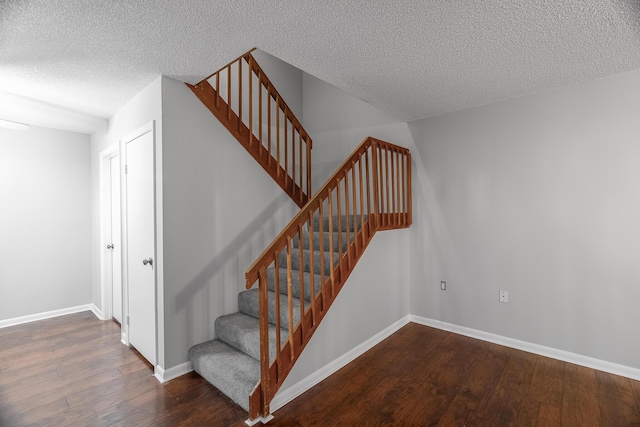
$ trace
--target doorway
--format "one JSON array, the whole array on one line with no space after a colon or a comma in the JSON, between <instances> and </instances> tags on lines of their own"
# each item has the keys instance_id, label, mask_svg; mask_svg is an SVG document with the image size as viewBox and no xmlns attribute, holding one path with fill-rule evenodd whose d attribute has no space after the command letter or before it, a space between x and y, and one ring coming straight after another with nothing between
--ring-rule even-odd
<instances>
[{"instance_id":1,"label":"doorway","mask_svg":"<svg viewBox=\"0 0 640 427\"><path fill-rule=\"evenodd\" d=\"M157 283L158 277L156 240L155 155L155 124L153 121L122 139L118 143L100 153L101 231L101 248L102 316L104 320L116 319L121 325L121 339L123 344L133 346L155 367L157 360Z\"/></svg>"},{"instance_id":2,"label":"doorway","mask_svg":"<svg viewBox=\"0 0 640 427\"><path fill-rule=\"evenodd\" d=\"M121 172L119 144L115 144L100 153L100 201L101 207L100 214L101 232L100 243L101 265L101 317L104 321L113 319L122 324L122 279L121 206Z\"/></svg>"},{"instance_id":3,"label":"doorway","mask_svg":"<svg viewBox=\"0 0 640 427\"><path fill-rule=\"evenodd\" d=\"M110 277L112 317L120 324L122 324L122 256L121 233L121 202L120 198L121 192L120 186L121 182L120 177L120 158L119 153L110 158L110 243L107 243L106 249L110 251L111 255L111 266Z\"/></svg>"},{"instance_id":4,"label":"doorway","mask_svg":"<svg viewBox=\"0 0 640 427\"><path fill-rule=\"evenodd\" d=\"M120 150L123 164L122 208L123 250L123 293L125 321L122 328L126 331L126 342L136 348L154 367L157 359L156 340L156 273L157 267L155 229L155 204L154 157L155 137L153 122L121 140Z\"/></svg>"}]
</instances>

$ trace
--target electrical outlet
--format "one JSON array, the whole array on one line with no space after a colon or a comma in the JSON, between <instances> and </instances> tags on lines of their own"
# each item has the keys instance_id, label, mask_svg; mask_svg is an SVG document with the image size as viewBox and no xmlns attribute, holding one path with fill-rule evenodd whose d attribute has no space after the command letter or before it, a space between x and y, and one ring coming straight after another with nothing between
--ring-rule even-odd
<instances>
[{"instance_id":1,"label":"electrical outlet","mask_svg":"<svg viewBox=\"0 0 640 427\"><path fill-rule=\"evenodd\" d=\"M503 303L508 303L508 291L501 290L499 296L499 301Z\"/></svg>"},{"instance_id":2,"label":"electrical outlet","mask_svg":"<svg viewBox=\"0 0 640 427\"><path fill-rule=\"evenodd\" d=\"M444 290L442 291L446 290L446 283L445 281L441 281L441 290Z\"/></svg>"}]
</instances>

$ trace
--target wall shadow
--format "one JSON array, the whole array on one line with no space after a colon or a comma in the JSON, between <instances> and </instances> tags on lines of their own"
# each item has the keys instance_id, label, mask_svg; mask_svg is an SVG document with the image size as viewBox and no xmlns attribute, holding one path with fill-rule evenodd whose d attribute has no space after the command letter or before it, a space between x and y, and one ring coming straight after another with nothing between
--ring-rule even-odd
<instances>
[{"instance_id":1,"label":"wall shadow","mask_svg":"<svg viewBox=\"0 0 640 427\"><path fill-rule=\"evenodd\" d=\"M277 197L239 234L213 259L196 275L191 279L182 291L176 296L174 308L178 311L191 307L199 292L208 286L211 279L219 273L223 268L231 263L238 261L238 254L245 251L257 235L264 232L268 221L274 217L287 201L288 197L285 193ZM251 266L249 263L243 268L247 269ZM237 284L233 284L233 290L237 289Z\"/></svg>"}]
</instances>

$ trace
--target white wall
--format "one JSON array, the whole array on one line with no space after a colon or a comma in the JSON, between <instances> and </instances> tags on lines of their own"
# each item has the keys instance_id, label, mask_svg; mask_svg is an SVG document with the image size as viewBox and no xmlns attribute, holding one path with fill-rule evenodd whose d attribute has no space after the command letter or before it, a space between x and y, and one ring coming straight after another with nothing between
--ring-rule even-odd
<instances>
[{"instance_id":1,"label":"white wall","mask_svg":"<svg viewBox=\"0 0 640 427\"><path fill-rule=\"evenodd\" d=\"M297 212L297 207L282 190L183 83L163 77L163 94L164 248L165 346L166 350L165 369L188 361L187 352L190 346L214 338L214 321L219 316L238 311L237 294L245 288L245 272L265 248Z\"/></svg>"},{"instance_id":2,"label":"white wall","mask_svg":"<svg viewBox=\"0 0 640 427\"><path fill-rule=\"evenodd\" d=\"M43 128L32 127L26 131L0 130L0 239L0 320L47 312L91 303L90 172L89 135Z\"/></svg>"},{"instance_id":3,"label":"white wall","mask_svg":"<svg viewBox=\"0 0 640 427\"><path fill-rule=\"evenodd\" d=\"M634 72L546 93L409 123L426 172L413 188L421 193L418 208L423 214L414 216L414 225L423 242L412 246L411 313L640 369L640 340L636 339L640 315L637 304L640 299L640 110L640 72ZM498 291L509 290L509 304L498 303ZM448 282L447 292L439 291L440 279Z\"/></svg>"},{"instance_id":4,"label":"white wall","mask_svg":"<svg viewBox=\"0 0 640 427\"><path fill-rule=\"evenodd\" d=\"M303 72L297 68L263 51L256 49L251 53L289 107L301 123L303 123Z\"/></svg>"},{"instance_id":5,"label":"white wall","mask_svg":"<svg viewBox=\"0 0 640 427\"><path fill-rule=\"evenodd\" d=\"M320 188L325 182L360 143L366 136L373 136L400 145L407 146L412 137L408 132L405 123L329 84L306 73L303 73L304 93L303 113L305 118L304 127L310 135L313 141L312 154L313 158L312 171L314 192ZM406 135L398 142L398 130Z\"/></svg>"},{"instance_id":6,"label":"white wall","mask_svg":"<svg viewBox=\"0 0 640 427\"><path fill-rule=\"evenodd\" d=\"M288 389L409 314L409 248L412 229L378 232L377 233L312 339L308 344L280 390L281 395ZM412 147L412 140L407 125L389 116L381 111L322 81L305 73L303 100L305 121L304 125L313 140L314 188L319 188L365 137L372 136L401 146Z\"/></svg>"}]
</instances>

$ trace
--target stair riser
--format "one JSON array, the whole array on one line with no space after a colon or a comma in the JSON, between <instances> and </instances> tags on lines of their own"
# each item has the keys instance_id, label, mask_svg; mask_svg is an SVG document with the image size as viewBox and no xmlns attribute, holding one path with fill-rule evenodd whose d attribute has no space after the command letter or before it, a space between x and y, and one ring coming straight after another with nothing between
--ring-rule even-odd
<instances>
[{"instance_id":1,"label":"stair riser","mask_svg":"<svg viewBox=\"0 0 640 427\"><path fill-rule=\"evenodd\" d=\"M336 215L331 220L332 222L331 227L332 231L337 232L341 231L346 232L348 228L348 230L353 233L354 229L354 225L357 225L358 232L361 228L361 224L362 222L360 214L356 214L356 221L354 222L353 214L348 216L348 221L346 215L342 215L339 219ZM314 219L314 231L319 231L320 227L319 228L320 222L319 217L315 216ZM329 219L328 215L323 217L324 222L323 226L323 230L329 230ZM366 221L369 215L364 215L364 220Z\"/></svg>"},{"instance_id":2,"label":"stair riser","mask_svg":"<svg viewBox=\"0 0 640 427\"><path fill-rule=\"evenodd\" d=\"M260 336L259 319L240 313L235 313L229 315L218 317L215 322L216 338L252 357L260 361ZM269 356L270 360L274 360L276 351L276 327L273 325L269 325ZM281 328L281 342L284 343L288 335L288 331Z\"/></svg>"},{"instance_id":3,"label":"stair riser","mask_svg":"<svg viewBox=\"0 0 640 427\"><path fill-rule=\"evenodd\" d=\"M326 231L324 233L324 251L329 251L332 242L333 243L333 250L337 253L340 242L342 245L343 252L347 248L346 232L343 232L339 240L340 232L333 232L333 242L331 240L330 233ZM321 241L320 236L320 232L316 231L313 234L313 244L314 250L320 250L320 245ZM303 232L302 245L303 249L310 249L310 234L306 231ZM292 246L295 248L299 248L299 240L297 236L292 239Z\"/></svg>"},{"instance_id":4,"label":"stair riser","mask_svg":"<svg viewBox=\"0 0 640 427\"><path fill-rule=\"evenodd\" d=\"M291 266L292 270L296 270L296 274L300 275L297 271L301 269L306 272L311 272L311 251L302 249L303 260L302 267L300 264L300 250L299 248L291 252ZM314 261L314 273L321 273L321 257L324 258L324 269L325 275L330 274L332 264L330 262L331 257L329 253L325 253L323 257L322 257L318 251L314 251L313 257ZM279 266L283 267L287 266L287 256L286 252L281 252L279 256ZM336 251L334 254L333 268L337 265L339 260L339 255Z\"/></svg>"},{"instance_id":5,"label":"stair riser","mask_svg":"<svg viewBox=\"0 0 640 427\"><path fill-rule=\"evenodd\" d=\"M254 317L259 318L259 289L251 289L240 293L238 297L239 308L241 312ZM280 301L280 327L286 329L289 327L288 314L288 299L286 295L278 294ZM268 294L268 300L269 322L275 325L276 315L276 306L275 293L270 291ZM300 318L300 302L298 298L292 298L293 314L293 323L294 327L298 325Z\"/></svg>"},{"instance_id":6,"label":"stair riser","mask_svg":"<svg viewBox=\"0 0 640 427\"><path fill-rule=\"evenodd\" d=\"M260 362L218 340L213 340L190 347L189 358L195 371L245 410L249 411L249 401L247 397L251 392L260 379Z\"/></svg>"},{"instance_id":7,"label":"stair riser","mask_svg":"<svg viewBox=\"0 0 640 427\"><path fill-rule=\"evenodd\" d=\"M286 268L279 268L279 290L280 294L288 295L287 272ZM292 273L292 296L295 298L300 298L300 275L299 271L295 270ZM310 300L311 296L310 289L310 273L303 273L304 287L304 296L305 300ZM269 291L275 291L275 273L273 267L267 270ZM315 273L314 278L314 284L315 294L316 296L321 288L321 275ZM325 275L325 281L328 280L329 275Z\"/></svg>"}]
</instances>

